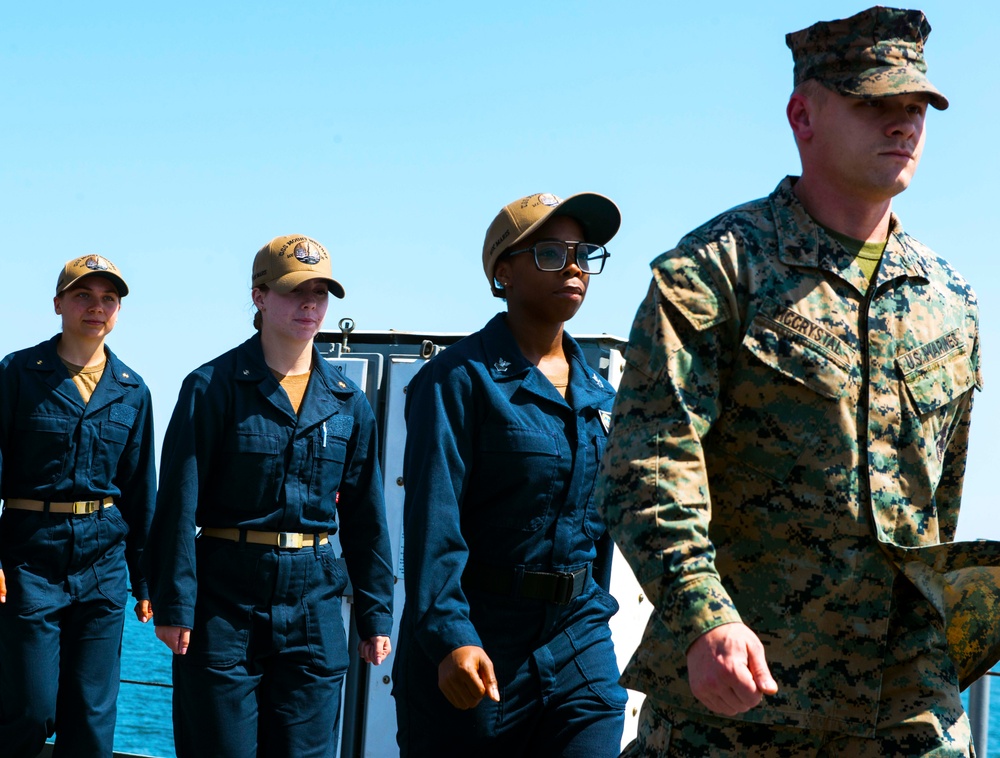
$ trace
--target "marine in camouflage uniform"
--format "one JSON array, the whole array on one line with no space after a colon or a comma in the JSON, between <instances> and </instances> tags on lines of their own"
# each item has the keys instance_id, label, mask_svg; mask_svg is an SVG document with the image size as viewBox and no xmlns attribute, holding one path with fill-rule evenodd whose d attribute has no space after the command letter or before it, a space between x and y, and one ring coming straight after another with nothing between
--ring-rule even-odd
<instances>
[{"instance_id":1,"label":"marine in camouflage uniform","mask_svg":"<svg viewBox=\"0 0 1000 758\"><path fill-rule=\"evenodd\" d=\"M988 669L999 657L995 626L1000 548L994 543L954 544L974 389L980 386L977 300L971 288L945 261L904 232L890 206L919 160L926 103L944 110L948 101L927 81L921 48L930 28L921 12L874 8L846 20L817 24L786 38L795 58L797 93L822 84L822 93L793 95L788 114L803 154L803 178L786 178L769 197L729 210L691 233L652 263L653 280L632 329L596 501L655 609L622 683L647 694L637 739L627 755L924 755L971 755L971 740L958 689ZM866 99L899 116L849 116L845 128L879 118L878 136L911 152L905 180L887 188L874 208L880 224L863 238L886 242L872 277L846 237L810 216L835 217L814 190L830 186L810 155L815 102L825 97L849 108ZM832 164L850 168L851 153Z\"/></svg>"}]
</instances>

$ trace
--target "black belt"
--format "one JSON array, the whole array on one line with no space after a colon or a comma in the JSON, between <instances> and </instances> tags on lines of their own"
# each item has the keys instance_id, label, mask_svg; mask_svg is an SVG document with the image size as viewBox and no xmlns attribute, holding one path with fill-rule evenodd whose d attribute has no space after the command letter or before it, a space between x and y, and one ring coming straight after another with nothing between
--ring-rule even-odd
<instances>
[{"instance_id":1,"label":"black belt","mask_svg":"<svg viewBox=\"0 0 1000 758\"><path fill-rule=\"evenodd\" d=\"M529 571L518 568L502 568L470 563L466 567L462 577L462 583L464 587L510 597L538 600L565 605L582 593L592 573L592 564L588 563L586 566L571 572L541 572Z\"/></svg>"}]
</instances>

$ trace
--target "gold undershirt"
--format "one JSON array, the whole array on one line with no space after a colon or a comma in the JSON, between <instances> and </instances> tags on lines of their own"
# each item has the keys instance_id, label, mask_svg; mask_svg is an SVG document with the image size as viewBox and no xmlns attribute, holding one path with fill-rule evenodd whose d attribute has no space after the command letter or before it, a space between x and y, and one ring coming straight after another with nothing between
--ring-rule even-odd
<instances>
[{"instance_id":1,"label":"gold undershirt","mask_svg":"<svg viewBox=\"0 0 1000 758\"><path fill-rule=\"evenodd\" d=\"M85 405L88 403L102 376L106 365L106 360L95 366L86 367L77 365L60 358L67 370L71 379L79 391Z\"/></svg>"},{"instance_id":2,"label":"gold undershirt","mask_svg":"<svg viewBox=\"0 0 1000 758\"><path fill-rule=\"evenodd\" d=\"M311 371L297 375L283 375L277 372L272 369L272 373L286 393L296 415L298 415L309 381L311 375Z\"/></svg>"},{"instance_id":3,"label":"gold undershirt","mask_svg":"<svg viewBox=\"0 0 1000 758\"><path fill-rule=\"evenodd\" d=\"M545 374L545 375L564 399L566 396L569 380L569 372L570 374L569 364L567 363L564 370L556 374Z\"/></svg>"}]
</instances>

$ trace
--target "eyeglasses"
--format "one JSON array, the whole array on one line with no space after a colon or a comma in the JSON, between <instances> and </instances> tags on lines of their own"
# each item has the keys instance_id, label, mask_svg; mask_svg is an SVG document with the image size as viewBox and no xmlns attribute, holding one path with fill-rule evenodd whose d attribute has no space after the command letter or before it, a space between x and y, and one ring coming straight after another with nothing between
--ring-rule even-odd
<instances>
[{"instance_id":1,"label":"eyeglasses","mask_svg":"<svg viewBox=\"0 0 1000 758\"><path fill-rule=\"evenodd\" d=\"M582 272L593 275L600 274L603 269L606 259L611 256L604 246L583 242L550 240L538 242L527 248L506 253L507 257L529 252L533 253L536 269L545 272L561 271L566 266L569 252L571 248L575 251L575 262Z\"/></svg>"}]
</instances>

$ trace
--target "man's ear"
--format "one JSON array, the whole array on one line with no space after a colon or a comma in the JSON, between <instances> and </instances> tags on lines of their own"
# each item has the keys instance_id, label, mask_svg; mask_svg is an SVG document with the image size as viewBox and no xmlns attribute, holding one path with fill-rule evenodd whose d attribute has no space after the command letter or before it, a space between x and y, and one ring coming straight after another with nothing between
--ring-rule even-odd
<instances>
[{"instance_id":1,"label":"man's ear","mask_svg":"<svg viewBox=\"0 0 1000 758\"><path fill-rule=\"evenodd\" d=\"M811 139L814 133L813 120L815 113L816 104L806 96L800 93L793 93L786 108L786 113L789 124L797 141L807 141Z\"/></svg>"}]
</instances>

